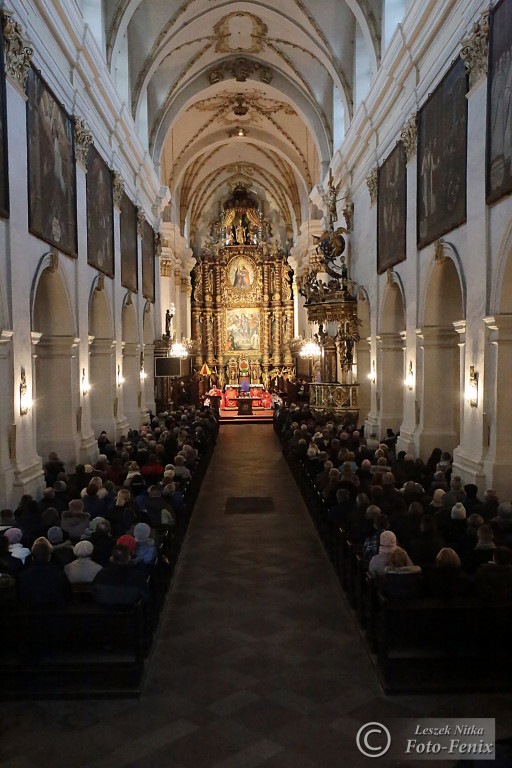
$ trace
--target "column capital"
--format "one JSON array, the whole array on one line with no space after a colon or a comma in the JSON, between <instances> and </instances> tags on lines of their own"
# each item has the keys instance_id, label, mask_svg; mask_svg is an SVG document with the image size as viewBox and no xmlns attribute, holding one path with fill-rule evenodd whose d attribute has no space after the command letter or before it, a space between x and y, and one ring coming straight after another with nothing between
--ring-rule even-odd
<instances>
[{"instance_id":1,"label":"column capital","mask_svg":"<svg viewBox=\"0 0 512 768\"><path fill-rule=\"evenodd\" d=\"M426 326L420 329L416 329L416 333L422 347L441 346L451 346L454 342L454 329L450 327Z\"/></svg>"},{"instance_id":2,"label":"column capital","mask_svg":"<svg viewBox=\"0 0 512 768\"><path fill-rule=\"evenodd\" d=\"M14 19L12 11L5 9L1 9L1 21L4 40L5 69L7 78L26 100L25 90L31 61L34 52L31 43L24 37L22 25Z\"/></svg>"},{"instance_id":3,"label":"column capital","mask_svg":"<svg viewBox=\"0 0 512 768\"><path fill-rule=\"evenodd\" d=\"M401 139L405 149L407 163L409 163L417 153L417 138L418 118L418 114L416 111L403 127L401 133Z\"/></svg>"},{"instance_id":4,"label":"column capital","mask_svg":"<svg viewBox=\"0 0 512 768\"><path fill-rule=\"evenodd\" d=\"M460 52L460 56L464 62L466 70L469 76L469 86L470 90L474 88L480 80L486 77L488 69L489 20L490 9L487 9L481 13L480 20L474 23L471 32L468 37L461 41L462 48Z\"/></svg>"},{"instance_id":5,"label":"column capital","mask_svg":"<svg viewBox=\"0 0 512 768\"><path fill-rule=\"evenodd\" d=\"M512 314L500 314L502 315L491 316L484 318L484 322L489 330L492 331L496 341L512 341Z\"/></svg>"},{"instance_id":6,"label":"column capital","mask_svg":"<svg viewBox=\"0 0 512 768\"><path fill-rule=\"evenodd\" d=\"M378 166L373 167L369 173L366 177L366 182L370 195L370 208L377 202L378 176Z\"/></svg>"},{"instance_id":7,"label":"column capital","mask_svg":"<svg viewBox=\"0 0 512 768\"><path fill-rule=\"evenodd\" d=\"M76 117L74 124L75 154L76 162L85 173L87 169L87 161L89 149L93 140L92 132L88 128L84 120L84 119Z\"/></svg>"}]
</instances>

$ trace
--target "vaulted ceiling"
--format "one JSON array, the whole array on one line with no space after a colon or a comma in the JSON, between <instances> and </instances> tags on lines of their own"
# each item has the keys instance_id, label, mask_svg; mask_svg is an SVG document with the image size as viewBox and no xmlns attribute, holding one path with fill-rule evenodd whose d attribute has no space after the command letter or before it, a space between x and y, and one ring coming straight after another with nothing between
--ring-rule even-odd
<instances>
[{"instance_id":1,"label":"vaulted ceiling","mask_svg":"<svg viewBox=\"0 0 512 768\"><path fill-rule=\"evenodd\" d=\"M308 215L308 196L313 186L323 178L334 151L370 78L376 73L380 55L381 0L287 0L234 2L226 0L105 0L104 11L107 61L133 113L163 182L171 188L175 221L191 235L206 231L208 221L215 217L219 201L227 196L229 182L245 180L264 204L266 214L282 221L282 234L292 238Z\"/></svg>"}]
</instances>

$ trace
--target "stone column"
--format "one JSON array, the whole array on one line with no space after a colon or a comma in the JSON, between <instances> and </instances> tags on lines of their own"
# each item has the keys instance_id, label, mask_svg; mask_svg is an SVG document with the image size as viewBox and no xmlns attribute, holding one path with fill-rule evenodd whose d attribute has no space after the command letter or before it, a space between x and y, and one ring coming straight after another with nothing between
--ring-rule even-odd
<instances>
[{"instance_id":1,"label":"stone column","mask_svg":"<svg viewBox=\"0 0 512 768\"><path fill-rule=\"evenodd\" d=\"M90 344L90 360L89 364L90 370L90 386L88 395L90 402L92 425L96 439L102 430L106 430L110 437L115 436L116 426L114 416L114 402L117 395L116 386L115 352L116 344L112 339L95 339Z\"/></svg>"},{"instance_id":2,"label":"stone column","mask_svg":"<svg viewBox=\"0 0 512 768\"><path fill-rule=\"evenodd\" d=\"M11 498L13 479L15 455L15 440L16 430L14 414L14 398L12 376L12 351L11 347L13 331L0 331L0 397L3 405L0 409L0 497L11 503Z\"/></svg>"},{"instance_id":3,"label":"stone column","mask_svg":"<svg viewBox=\"0 0 512 768\"><path fill-rule=\"evenodd\" d=\"M262 363L264 371L268 371L270 364L270 348L271 346L270 331L270 266L269 262L263 262L263 290L262 313Z\"/></svg>"},{"instance_id":4,"label":"stone column","mask_svg":"<svg viewBox=\"0 0 512 768\"><path fill-rule=\"evenodd\" d=\"M155 386L154 367L155 347L154 343L145 343L143 347L144 351L144 365L145 377L143 389L144 395L143 410L155 413Z\"/></svg>"},{"instance_id":5,"label":"stone column","mask_svg":"<svg viewBox=\"0 0 512 768\"><path fill-rule=\"evenodd\" d=\"M31 283L26 274L26 260L17 256L26 253L28 222L27 191L28 184L25 86L33 50L29 42L20 51L18 35L24 36L21 26L12 16L8 27L4 29L6 88L6 122L4 128L7 132L9 150L7 158L9 181L10 215L6 230L6 264L10 272L10 280L12 315L11 367L14 383L11 393L11 406L3 402L1 406L5 414L10 413L13 418L9 431L14 472L4 478L8 497L14 507L22 494L29 493L39 499L44 489L44 477L36 447L35 410L34 406L25 416L20 414L19 401L20 371L25 370L29 395L33 392L31 329L29 312Z\"/></svg>"},{"instance_id":6,"label":"stone column","mask_svg":"<svg viewBox=\"0 0 512 768\"><path fill-rule=\"evenodd\" d=\"M428 457L435 446L451 452L459 444L459 421L460 395L458 338L453 328L443 327L425 327L417 332L422 360L421 370L422 378L420 396L419 455Z\"/></svg>"},{"instance_id":7,"label":"stone column","mask_svg":"<svg viewBox=\"0 0 512 768\"><path fill-rule=\"evenodd\" d=\"M379 427L381 434L377 434L378 440L388 427L395 432L399 430L403 417L404 381L403 348L403 342L399 333L382 333L377 338L378 357L377 372L378 377L377 382L380 396Z\"/></svg>"},{"instance_id":8,"label":"stone column","mask_svg":"<svg viewBox=\"0 0 512 768\"><path fill-rule=\"evenodd\" d=\"M512 368L512 315L498 315L484 319L488 330L490 345L485 378L486 385L484 390L479 380L479 401L484 412L484 421L483 444L487 451L484 463L488 486L496 489L501 500L506 500L512 498L512 443L510 429L512 422L512 398L507 388Z\"/></svg>"},{"instance_id":9,"label":"stone column","mask_svg":"<svg viewBox=\"0 0 512 768\"><path fill-rule=\"evenodd\" d=\"M61 456L67 457L67 470L73 469L79 457L79 436L81 432L81 412L79 396L79 387L77 357L79 339L72 336L45 336L39 341L35 363L35 373L37 405L36 414L37 444L38 451L45 461L51 451L57 450Z\"/></svg>"},{"instance_id":10,"label":"stone column","mask_svg":"<svg viewBox=\"0 0 512 768\"><path fill-rule=\"evenodd\" d=\"M141 423L141 408L140 369L140 344L132 342L123 342L123 355L122 376L124 380L122 387L123 394L124 414L129 424L130 428L138 428Z\"/></svg>"}]
</instances>

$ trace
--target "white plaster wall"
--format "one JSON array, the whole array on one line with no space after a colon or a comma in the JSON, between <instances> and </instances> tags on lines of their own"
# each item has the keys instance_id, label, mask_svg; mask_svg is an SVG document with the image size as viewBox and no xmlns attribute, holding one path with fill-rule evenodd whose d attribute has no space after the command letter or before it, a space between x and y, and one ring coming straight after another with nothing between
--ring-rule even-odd
<instances>
[{"instance_id":1,"label":"white plaster wall","mask_svg":"<svg viewBox=\"0 0 512 768\"><path fill-rule=\"evenodd\" d=\"M381 67L364 100L357 107L352 123L345 127L345 137L341 145L334 147L334 159L331 165L335 182L342 181L341 195L348 191L355 205L352 245L351 276L365 288L370 302L370 358L378 363L377 340L382 300L389 276L376 274L376 205L371 207L366 178L371 169L383 162L399 138L402 127L435 88L460 52L460 41L470 32L472 24L487 5L481 2L417 0L387 40ZM496 350L490 342L485 318L500 313L499 296L506 260L512 250L512 198L506 198L489 207L485 202L485 152L487 83L485 78L468 95L467 223L442 237L445 243L444 257L454 259L465 301L459 319L466 322L457 327L461 373L459 387L460 421L460 445L454 450L455 469L465 480L477 482L481 488L493 485L493 467L501 446L496 446L496 404L501 398L512 399L507 382L496 378L495 363ZM434 244L418 251L416 243L416 211L417 173L415 156L407 167L407 260L394 268L393 280L401 282L405 298L404 368L412 360L415 382L413 391L405 391L404 410L399 447L418 453L422 444L422 407L429 380L440 372L424 371L417 332L422 328L429 277L432 271ZM382 412L379 394L387 370L377 370L377 382L372 386L371 407L366 423L368 435L374 431L379 437L380 425L386 421L386 414ZM465 394L471 364L479 372L479 406L472 409ZM505 498L512 496L512 479L498 488Z\"/></svg>"}]
</instances>

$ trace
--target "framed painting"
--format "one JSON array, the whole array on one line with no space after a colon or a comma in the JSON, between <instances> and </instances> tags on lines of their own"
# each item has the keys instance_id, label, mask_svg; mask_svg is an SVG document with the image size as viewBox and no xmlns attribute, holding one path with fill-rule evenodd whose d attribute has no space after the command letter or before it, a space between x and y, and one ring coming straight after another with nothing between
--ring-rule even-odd
<instances>
[{"instance_id":1,"label":"framed painting","mask_svg":"<svg viewBox=\"0 0 512 768\"><path fill-rule=\"evenodd\" d=\"M87 192L87 239L88 263L103 273L112 278L114 277L114 236L113 213L113 180L111 171L95 147L91 147L88 151L86 184Z\"/></svg>"},{"instance_id":2,"label":"framed painting","mask_svg":"<svg viewBox=\"0 0 512 768\"><path fill-rule=\"evenodd\" d=\"M143 296L154 303L155 297L155 242L154 231L149 223L145 220L143 229L142 248L142 288Z\"/></svg>"},{"instance_id":3,"label":"framed painting","mask_svg":"<svg viewBox=\"0 0 512 768\"><path fill-rule=\"evenodd\" d=\"M488 93L487 130L487 203L494 203L506 195L512 193L512 36L510 31L512 27L512 0L502 0L492 11L490 18L489 71Z\"/></svg>"},{"instance_id":4,"label":"framed painting","mask_svg":"<svg viewBox=\"0 0 512 768\"><path fill-rule=\"evenodd\" d=\"M234 352L238 351L243 352L256 351L260 351L260 313L259 309L249 308L226 309L226 352Z\"/></svg>"},{"instance_id":5,"label":"framed painting","mask_svg":"<svg viewBox=\"0 0 512 768\"><path fill-rule=\"evenodd\" d=\"M27 82L27 114L29 229L31 233L52 245L65 254L77 257L76 190L74 150L73 121L36 71L31 67Z\"/></svg>"},{"instance_id":6,"label":"framed painting","mask_svg":"<svg viewBox=\"0 0 512 768\"><path fill-rule=\"evenodd\" d=\"M131 201L127 194L123 193L121 202L120 215L120 235L121 257L121 284L133 292L138 292L138 277L137 226L137 210L135 205Z\"/></svg>"},{"instance_id":7,"label":"framed painting","mask_svg":"<svg viewBox=\"0 0 512 768\"><path fill-rule=\"evenodd\" d=\"M390 268L406 259L406 217L407 209L406 202L407 198L406 189L406 157L404 144L400 141L380 167L378 175L378 183L377 250L377 270L380 275Z\"/></svg>"},{"instance_id":8,"label":"framed painting","mask_svg":"<svg viewBox=\"0 0 512 768\"><path fill-rule=\"evenodd\" d=\"M229 287L243 291L248 291L253 287L255 275L254 270L254 264L249 260L243 257L237 257L230 262L228 272Z\"/></svg>"},{"instance_id":9,"label":"framed painting","mask_svg":"<svg viewBox=\"0 0 512 768\"><path fill-rule=\"evenodd\" d=\"M9 215L9 200L8 169L7 135L6 112L6 92L4 63L3 34L0 33L0 216L7 218Z\"/></svg>"},{"instance_id":10,"label":"framed painting","mask_svg":"<svg viewBox=\"0 0 512 768\"><path fill-rule=\"evenodd\" d=\"M467 78L463 59L458 59L419 112L418 131L418 212L418 247L422 248L466 221L466 166L467 144Z\"/></svg>"}]
</instances>

